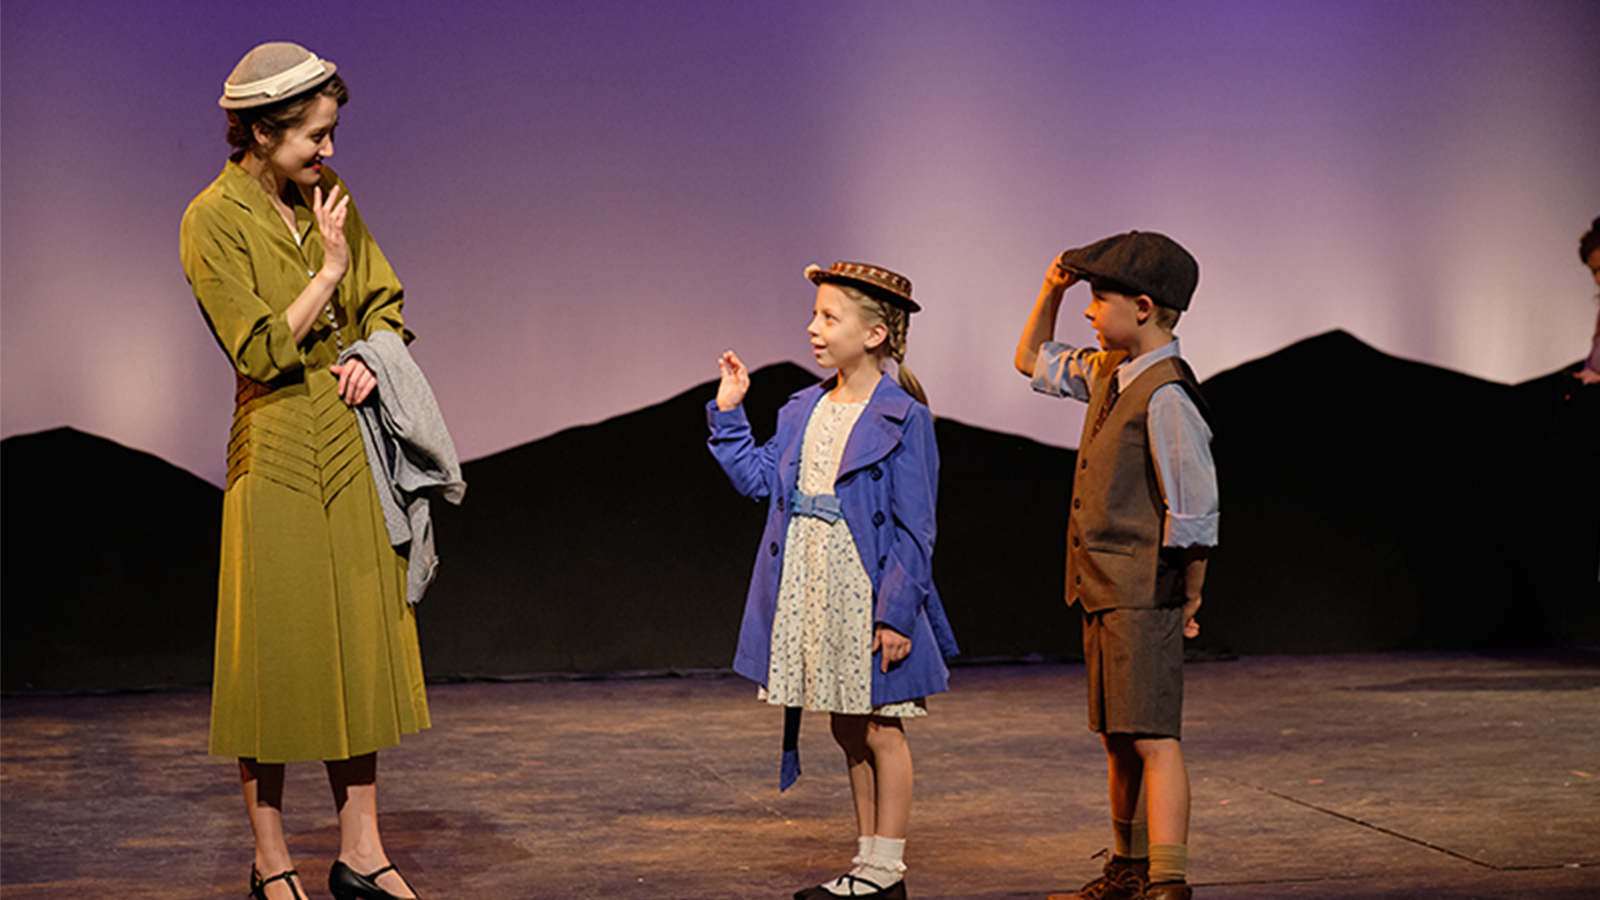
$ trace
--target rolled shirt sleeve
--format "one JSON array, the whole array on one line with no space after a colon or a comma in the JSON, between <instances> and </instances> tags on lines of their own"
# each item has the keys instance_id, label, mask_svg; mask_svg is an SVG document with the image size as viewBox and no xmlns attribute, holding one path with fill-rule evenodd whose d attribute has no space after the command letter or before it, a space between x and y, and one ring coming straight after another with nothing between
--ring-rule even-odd
<instances>
[{"instance_id":1,"label":"rolled shirt sleeve","mask_svg":"<svg viewBox=\"0 0 1600 900\"><path fill-rule=\"evenodd\" d=\"M1092 348L1077 348L1060 342L1046 342L1040 347L1030 385L1034 391L1059 398L1070 398L1086 402L1090 395L1089 381L1093 372L1092 358L1103 351Z\"/></svg>"},{"instance_id":2,"label":"rolled shirt sleeve","mask_svg":"<svg viewBox=\"0 0 1600 900\"><path fill-rule=\"evenodd\" d=\"M1215 546L1218 541L1220 516L1216 475L1211 449L1211 431L1182 384L1172 383L1159 388L1150 396L1147 423L1151 455L1159 476L1168 509L1163 531L1163 545L1168 547Z\"/></svg>"}]
</instances>

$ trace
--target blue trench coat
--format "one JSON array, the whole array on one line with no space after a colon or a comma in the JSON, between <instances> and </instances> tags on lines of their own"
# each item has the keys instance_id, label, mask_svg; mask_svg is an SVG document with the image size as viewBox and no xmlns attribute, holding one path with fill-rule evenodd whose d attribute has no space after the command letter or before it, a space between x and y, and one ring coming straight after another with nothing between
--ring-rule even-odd
<instances>
[{"instance_id":1,"label":"blue trench coat","mask_svg":"<svg viewBox=\"0 0 1600 900\"><path fill-rule=\"evenodd\" d=\"M931 564L935 533L938 456L931 412L891 379L882 378L851 433L843 453L834 488L875 594L875 620L912 639L910 655L883 674L880 661L872 665L872 704L879 706L947 691L948 673L944 660L960 652L932 581ZM734 666L737 673L764 686L768 678L770 643L790 514L788 499L797 486L804 429L816 404L833 385L833 379L795 393L779 411L776 435L757 449L743 407L720 412L713 401L708 404L709 448L740 493L754 500L771 502L749 589Z\"/></svg>"}]
</instances>

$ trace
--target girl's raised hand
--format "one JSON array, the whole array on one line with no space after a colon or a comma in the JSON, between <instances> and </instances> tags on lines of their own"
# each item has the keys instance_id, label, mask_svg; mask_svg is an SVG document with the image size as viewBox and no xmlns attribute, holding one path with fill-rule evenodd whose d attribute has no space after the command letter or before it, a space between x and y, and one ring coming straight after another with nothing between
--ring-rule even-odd
<instances>
[{"instance_id":1,"label":"girl's raised hand","mask_svg":"<svg viewBox=\"0 0 1600 900\"><path fill-rule=\"evenodd\" d=\"M319 186L314 189L313 209L321 239L324 254L323 269L335 283L342 279L349 266L349 250L344 231L349 199L347 194L341 196L343 186L335 186L330 192L325 203Z\"/></svg>"},{"instance_id":2,"label":"girl's raised hand","mask_svg":"<svg viewBox=\"0 0 1600 900\"><path fill-rule=\"evenodd\" d=\"M724 352L718 360L718 365L721 376L716 402L719 410L728 411L738 407L742 402L750 386L749 371L732 350Z\"/></svg>"}]
</instances>

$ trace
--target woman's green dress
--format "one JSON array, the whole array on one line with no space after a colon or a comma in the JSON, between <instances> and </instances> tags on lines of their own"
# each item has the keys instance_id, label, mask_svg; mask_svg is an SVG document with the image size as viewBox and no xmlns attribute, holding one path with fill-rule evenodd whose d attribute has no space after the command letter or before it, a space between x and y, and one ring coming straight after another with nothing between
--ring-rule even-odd
<instances>
[{"instance_id":1,"label":"woman's green dress","mask_svg":"<svg viewBox=\"0 0 1600 900\"><path fill-rule=\"evenodd\" d=\"M391 547L355 415L337 396L337 378L328 371L342 348L383 328L411 338L402 321L402 287L351 202L345 228L351 259L349 270L304 342L295 342L284 313L322 264L323 250L307 190L295 207L298 242L259 183L233 160L220 176L189 205L181 225L181 256L186 275L217 340L237 371L237 405L228 449L210 745L211 753L270 762L345 759L382 749L430 724L414 612L406 602L406 561ZM321 186L325 197L340 180L324 167Z\"/></svg>"}]
</instances>

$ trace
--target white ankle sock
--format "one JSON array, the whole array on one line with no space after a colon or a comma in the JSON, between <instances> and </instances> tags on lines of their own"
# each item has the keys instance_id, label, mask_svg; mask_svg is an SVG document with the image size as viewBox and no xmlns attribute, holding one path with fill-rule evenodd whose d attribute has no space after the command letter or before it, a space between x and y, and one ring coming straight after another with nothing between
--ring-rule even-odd
<instances>
[{"instance_id":1,"label":"white ankle sock","mask_svg":"<svg viewBox=\"0 0 1600 900\"><path fill-rule=\"evenodd\" d=\"M858 836L858 853L852 860L853 865L860 865L866 861L872 855L874 844L874 836L868 835Z\"/></svg>"},{"instance_id":2,"label":"white ankle sock","mask_svg":"<svg viewBox=\"0 0 1600 900\"><path fill-rule=\"evenodd\" d=\"M850 872L822 885L827 892L835 896L848 897L874 893L881 889L889 887L902 880L905 867L902 861L905 840L888 838L881 836L862 836L858 838L860 854L854 861L855 865Z\"/></svg>"},{"instance_id":3,"label":"white ankle sock","mask_svg":"<svg viewBox=\"0 0 1600 900\"><path fill-rule=\"evenodd\" d=\"M902 880L906 868L902 860L906 839L895 839L877 835L874 839L872 853L862 867L871 871L857 873L859 877L865 877L883 887L888 887Z\"/></svg>"}]
</instances>

